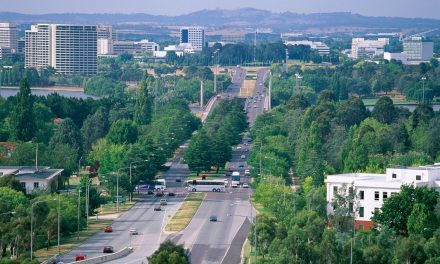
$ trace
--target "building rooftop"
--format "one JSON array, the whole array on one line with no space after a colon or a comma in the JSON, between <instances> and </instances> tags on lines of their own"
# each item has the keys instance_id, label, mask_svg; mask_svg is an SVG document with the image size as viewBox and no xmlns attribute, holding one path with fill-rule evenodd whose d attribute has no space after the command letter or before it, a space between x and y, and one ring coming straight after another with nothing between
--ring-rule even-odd
<instances>
[{"instance_id":1,"label":"building rooftop","mask_svg":"<svg viewBox=\"0 0 440 264\"><path fill-rule=\"evenodd\" d=\"M9 175L13 175L16 179L20 180L21 179L50 179L62 173L64 169L52 169L49 167L41 166L37 167L25 166L1 166L0 169L0 177L2 176Z\"/></svg>"}]
</instances>

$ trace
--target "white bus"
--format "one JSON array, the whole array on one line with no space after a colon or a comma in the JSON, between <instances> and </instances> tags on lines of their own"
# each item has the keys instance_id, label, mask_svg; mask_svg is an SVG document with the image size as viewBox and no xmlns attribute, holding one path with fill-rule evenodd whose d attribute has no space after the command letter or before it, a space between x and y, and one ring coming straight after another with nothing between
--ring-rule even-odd
<instances>
[{"instance_id":1,"label":"white bus","mask_svg":"<svg viewBox=\"0 0 440 264\"><path fill-rule=\"evenodd\" d=\"M154 189L153 190L155 191L166 190L166 183L165 179L158 179L153 182Z\"/></svg>"},{"instance_id":2,"label":"white bus","mask_svg":"<svg viewBox=\"0 0 440 264\"><path fill-rule=\"evenodd\" d=\"M232 174L231 179L231 187L234 188L235 188L239 187L240 183L240 173L238 171L234 171Z\"/></svg>"},{"instance_id":3,"label":"white bus","mask_svg":"<svg viewBox=\"0 0 440 264\"><path fill-rule=\"evenodd\" d=\"M190 180L186 182L186 187L188 191L197 192L197 191L202 192L206 191L219 192L224 192L225 190L224 180Z\"/></svg>"}]
</instances>

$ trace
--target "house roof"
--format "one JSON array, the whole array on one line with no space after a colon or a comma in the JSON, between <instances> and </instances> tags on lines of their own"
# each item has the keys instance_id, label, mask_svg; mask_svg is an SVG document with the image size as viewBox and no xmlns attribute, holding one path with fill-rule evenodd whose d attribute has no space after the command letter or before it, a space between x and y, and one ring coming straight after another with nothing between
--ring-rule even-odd
<instances>
[{"instance_id":1,"label":"house roof","mask_svg":"<svg viewBox=\"0 0 440 264\"><path fill-rule=\"evenodd\" d=\"M51 169L48 167L38 166L40 167L20 166L0 166L0 175L13 175L17 180L34 179L44 179L49 180L57 176L62 173L64 169Z\"/></svg>"}]
</instances>

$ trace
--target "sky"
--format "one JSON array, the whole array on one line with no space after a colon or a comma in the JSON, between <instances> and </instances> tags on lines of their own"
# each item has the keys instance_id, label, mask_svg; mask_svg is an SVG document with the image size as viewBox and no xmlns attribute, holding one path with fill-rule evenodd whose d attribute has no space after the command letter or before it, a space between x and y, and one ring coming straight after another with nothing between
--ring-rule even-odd
<instances>
[{"instance_id":1,"label":"sky","mask_svg":"<svg viewBox=\"0 0 440 264\"><path fill-rule=\"evenodd\" d=\"M263 0L161 0L0 0L0 11L6 11L33 14L56 13L144 13L159 15L178 15L185 14L204 9L233 9L249 7L279 12L289 11L297 13L321 13L345 11L370 16L382 16L432 18L440 19L440 0Z\"/></svg>"}]
</instances>

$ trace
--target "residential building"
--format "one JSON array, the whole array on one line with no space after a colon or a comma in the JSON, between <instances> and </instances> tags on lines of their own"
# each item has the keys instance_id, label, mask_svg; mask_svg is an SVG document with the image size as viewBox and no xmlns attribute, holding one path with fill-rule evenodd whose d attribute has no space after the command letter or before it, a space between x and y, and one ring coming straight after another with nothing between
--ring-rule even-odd
<instances>
[{"instance_id":1,"label":"residential building","mask_svg":"<svg viewBox=\"0 0 440 264\"><path fill-rule=\"evenodd\" d=\"M389 44L389 39L387 38L378 38L377 40L373 40L361 38L352 38L351 58L355 59L362 58L371 59L375 57L383 54L385 46Z\"/></svg>"},{"instance_id":2,"label":"residential building","mask_svg":"<svg viewBox=\"0 0 440 264\"><path fill-rule=\"evenodd\" d=\"M63 171L63 169L52 169L48 167L44 167L40 166L39 167L19 166L13 166L9 167L0 167L0 177L3 177L7 175L11 175L20 182L21 186L25 188L27 193L31 193L37 191L49 192L53 192L57 190L60 175Z\"/></svg>"},{"instance_id":3,"label":"residential building","mask_svg":"<svg viewBox=\"0 0 440 264\"><path fill-rule=\"evenodd\" d=\"M302 40L298 41L285 41L284 43L286 46L291 45L299 45L310 46L311 49L316 50L317 50L318 54L322 56L323 55L327 55L330 53L330 49L325 43L321 42L317 42L306 40Z\"/></svg>"},{"instance_id":4,"label":"residential building","mask_svg":"<svg viewBox=\"0 0 440 264\"><path fill-rule=\"evenodd\" d=\"M332 202L336 194L347 194L351 191L355 191L356 197L353 202L355 213L355 225L356 229L370 229L374 224L371 219L374 211L380 209L385 200L394 194L400 192L401 185L412 185L417 187L424 186L433 187L436 191L440 192L440 164L415 167L407 167L387 168L385 174L359 173L352 173L333 175L328 175L326 180L327 194L327 203L328 201L327 211L330 216L333 212Z\"/></svg>"},{"instance_id":5,"label":"residential building","mask_svg":"<svg viewBox=\"0 0 440 264\"><path fill-rule=\"evenodd\" d=\"M11 58L12 57L12 53L10 48L4 47L0 47L0 61L7 58Z\"/></svg>"},{"instance_id":6,"label":"residential building","mask_svg":"<svg viewBox=\"0 0 440 264\"><path fill-rule=\"evenodd\" d=\"M223 34L221 37L221 42L228 43L241 43L245 42L245 35L243 34Z\"/></svg>"},{"instance_id":7,"label":"residential building","mask_svg":"<svg viewBox=\"0 0 440 264\"><path fill-rule=\"evenodd\" d=\"M48 24L32 25L30 30L26 30L25 35L26 39L25 56L25 67L32 67L41 70L49 66L55 68L58 73L67 74L72 74L77 73L81 74L92 75L97 73L97 37L96 26L78 25Z\"/></svg>"},{"instance_id":8,"label":"residential building","mask_svg":"<svg viewBox=\"0 0 440 264\"><path fill-rule=\"evenodd\" d=\"M13 53L17 52L18 46L18 31L15 25L11 23L0 23L0 48L8 48Z\"/></svg>"},{"instance_id":9,"label":"residential building","mask_svg":"<svg viewBox=\"0 0 440 264\"><path fill-rule=\"evenodd\" d=\"M405 39L403 42L403 49L407 56L409 62L416 62L414 63L426 62L430 61L431 58L433 58L433 42L427 41L425 38L421 37L412 37Z\"/></svg>"},{"instance_id":10,"label":"residential building","mask_svg":"<svg viewBox=\"0 0 440 264\"><path fill-rule=\"evenodd\" d=\"M180 30L180 45L186 45L190 44L194 50L195 51L202 51L203 48L205 44L205 35L204 28L202 27L182 27Z\"/></svg>"}]
</instances>

